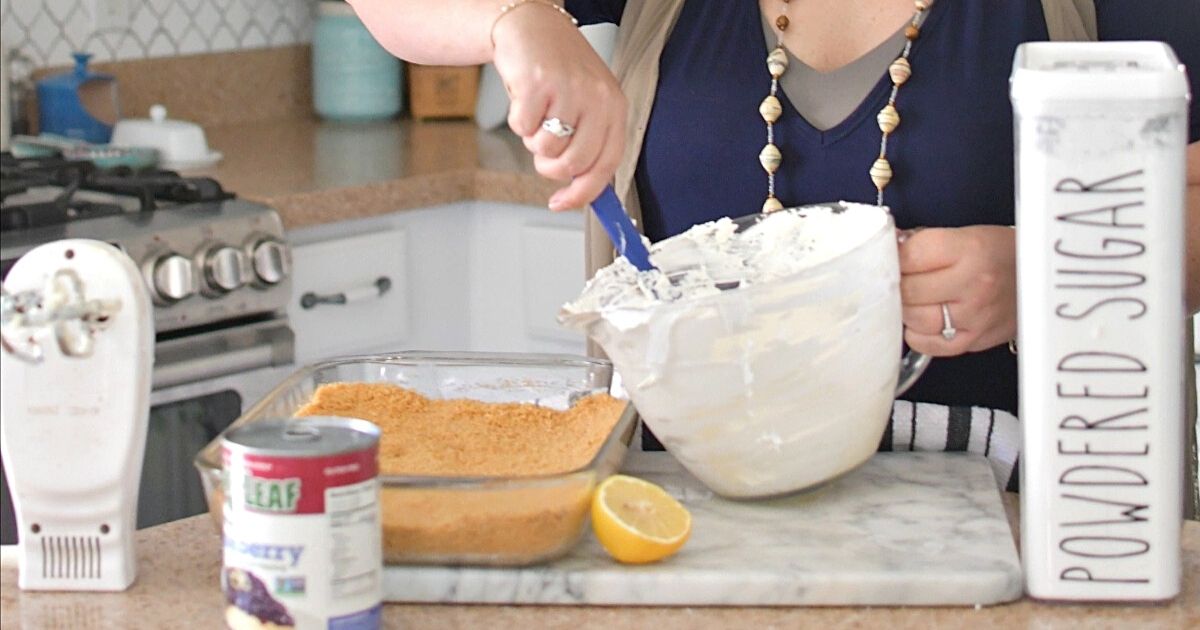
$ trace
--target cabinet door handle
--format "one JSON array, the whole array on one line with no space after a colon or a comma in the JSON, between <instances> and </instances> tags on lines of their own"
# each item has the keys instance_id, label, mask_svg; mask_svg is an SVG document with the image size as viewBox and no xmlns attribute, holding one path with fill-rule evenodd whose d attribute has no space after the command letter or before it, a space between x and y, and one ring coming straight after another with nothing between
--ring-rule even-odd
<instances>
[{"instance_id":1,"label":"cabinet door handle","mask_svg":"<svg viewBox=\"0 0 1200 630\"><path fill-rule=\"evenodd\" d=\"M382 275L369 285L346 290L342 292L322 295L312 292L305 292L300 299L300 306L305 309L311 309L320 304L337 305L343 305L383 296L392 288L392 279Z\"/></svg>"}]
</instances>

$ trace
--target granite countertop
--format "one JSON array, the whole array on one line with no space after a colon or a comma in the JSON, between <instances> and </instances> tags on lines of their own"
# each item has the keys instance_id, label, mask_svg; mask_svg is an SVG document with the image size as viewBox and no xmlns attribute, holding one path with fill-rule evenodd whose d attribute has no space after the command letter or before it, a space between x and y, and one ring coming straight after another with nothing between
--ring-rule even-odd
<instances>
[{"instance_id":1,"label":"granite countertop","mask_svg":"<svg viewBox=\"0 0 1200 630\"><path fill-rule=\"evenodd\" d=\"M390 605L384 607L385 628L402 628L589 628L686 628L691 629L743 627L888 628L1024 628L1084 630L1088 628L1194 628L1200 617L1200 522L1186 522L1184 530L1184 591L1171 604L1159 606L1081 605L1043 604L1027 600L992 607L918 608L656 608L634 607ZM5 549L0 576L0 616L4 628L107 628L222 627L222 599L217 582L221 562L219 534L208 516L202 515L138 532L139 580L124 593L24 593L16 587L17 570L11 549ZM1008 494L1005 498L1012 518L1016 496Z\"/></svg>"},{"instance_id":2,"label":"granite countertop","mask_svg":"<svg viewBox=\"0 0 1200 630\"><path fill-rule=\"evenodd\" d=\"M95 71L113 74L119 83L122 110L133 116L144 116L153 103L167 107L170 118L191 121L203 126L210 148L222 152L225 158L213 168L187 171L185 175L209 175L243 198L277 208L288 229L476 199L543 206L557 185L535 174L531 158L520 140L506 128L483 132L470 120L415 122L407 119L359 124L322 122L313 114L310 46L300 45L207 54L149 58L92 64ZM67 68L43 68L37 78ZM197 91L196 84L210 88Z\"/></svg>"},{"instance_id":3,"label":"granite countertop","mask_svg":"<svg viewBox=\"0 0 1200 630\"><path fill-rule=\"evenodd\" d=\"M374 123L331 123L301 117L207 127L206 136L210 147L225 155L216 166L185 174L213 176L227 189L244 198L275 207L287 229L462 201L480 200L545 205L557 184L534 173L532 159L519 139L506 128L493 131L480 130L472 121L393 121Z\"/></svg>"}]
</instances>

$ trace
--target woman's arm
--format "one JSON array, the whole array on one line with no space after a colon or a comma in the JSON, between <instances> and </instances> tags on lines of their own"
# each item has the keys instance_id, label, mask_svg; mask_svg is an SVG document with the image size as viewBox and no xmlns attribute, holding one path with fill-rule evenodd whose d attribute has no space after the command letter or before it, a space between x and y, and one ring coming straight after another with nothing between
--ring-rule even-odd
<instances>
[{"instance_id":1,"label":"woman's arm","mask_svg":"<svg viewBox=\"0 0 1200 630\"><path fill-rule=\"evenodd\" d=\"M391 53L408 61L421 64L456 65L470 65L490 62L492 57L490 29L506 0L348 0L374 37Z\"/></svg>"},{"instance_id":2,"label":"woman's arm","mask_svg":"<svg viewBox=\"0 0 1200 630\"><path fill-rule=\"evenodd\" d=\"M373 36L391 53L415 64L466 65L492 61L509 94L509 125L534 156L534 168L549 178L571 182L550 196L550 210L581 208L595 199L616 171L625 147L625 101L616 78L567 17L542 0L515 5L503 0L348 0ZM575 128L573 136L560 139L541 129L541 121L554 117ZM500 8L513 7L501 18Z\"/></svg>"},{"instance_id":3,"label":"woman's arm","mask_svg":"<svg viewBox=\"0 0 1200 630\"><path fill-rule=\"evenodd\" d=\"M389 51L407 61L424 64L463 65L493 62L511 98L508 123L533 155L536 170L548 178L571 182L549 198L551 210L583 207L597 197L601 189L611 180L624 151L626 103L616 78L568 18L542 0L514 5L505 0L348 0L376 39ZM542 121L553 116L574 127L574 135L560 139L541 129ZM514 6L501 18L501 7Z\"/></svg>"}]
</instances>

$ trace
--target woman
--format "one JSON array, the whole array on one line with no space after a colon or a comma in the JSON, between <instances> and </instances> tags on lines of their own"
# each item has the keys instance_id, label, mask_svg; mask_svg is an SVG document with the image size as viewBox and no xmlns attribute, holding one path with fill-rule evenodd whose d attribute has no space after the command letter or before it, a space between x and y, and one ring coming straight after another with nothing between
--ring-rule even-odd
<instances>
[{"instance_id":1,"label":"woman","mask_svg":"<svg viewBox=\"0 0 1200 630\"><path fill-rule=\"evenodd\" d=\"M1048 39L1042 0L747 0L695 1L683 3L661 52L654 104L637 152L634 178L647 234L653 241L672 236L701 221L758 212L770 196L787 206L840 199L889 205L900 228L926 227L901 243L901 288L908 345L939 358L906 397L919 401L1017 411L1016 361L1007 344L1016 334L1014 212L1012 117L1007 82L1015 47L1022 42ZM615 79L560 8L547 0L352 0L363 19L388 50L415 63L494 63L512 96L509 123L531 151L540 174L570 182L550 198L554 210L584 206L617 171L626 144L626 102ZM1200 3L1194 0L1095 0L1099 39L1147 39L1167 41L1187 66L1200 70ZM1188 305L1193 313L1200 303L1200 101L1192 100L1188 150L1189 212ZM758 157L767 137L766 115L756 113L772 87L772 74L764 60L778 44L788 56L776 90L781 110L770 131L783 159L770 184ZM896 88L895 106L902 123L887 136L886 155L893 176L873 169L883 135L877 119L897 84L888 66L904 55L912 75ZM621 22L625 0L566 0L565 10L583 22ZM1191 73L1192 93L1200 93L1199 71ZM573 132L543 121L569 124Z\"/></svg>"}]
</instances>

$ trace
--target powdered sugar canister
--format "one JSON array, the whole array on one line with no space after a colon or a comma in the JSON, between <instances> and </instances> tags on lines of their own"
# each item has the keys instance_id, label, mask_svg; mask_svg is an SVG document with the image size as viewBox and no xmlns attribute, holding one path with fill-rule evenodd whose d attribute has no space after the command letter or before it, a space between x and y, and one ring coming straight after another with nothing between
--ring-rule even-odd
<instances>
[{"instance_id":1,"label":"powdered sugar canister","mask_svg":"<svg viewBox=\"0 0 1200 630\"><path fill-rule=\"evenodd\" d=\"M1062 600L1167 600L1179 594L1183 452L1185 443L1185 305L1184 301L1185 163L1188 88L1183 69L1168 45L1153 42L1027 43L1017 50L1012 78L1016 131L1020 419L1024 432L1021 475L1021 542L1028 594L1036 598Z\"/></svg>"}]
</instances>

